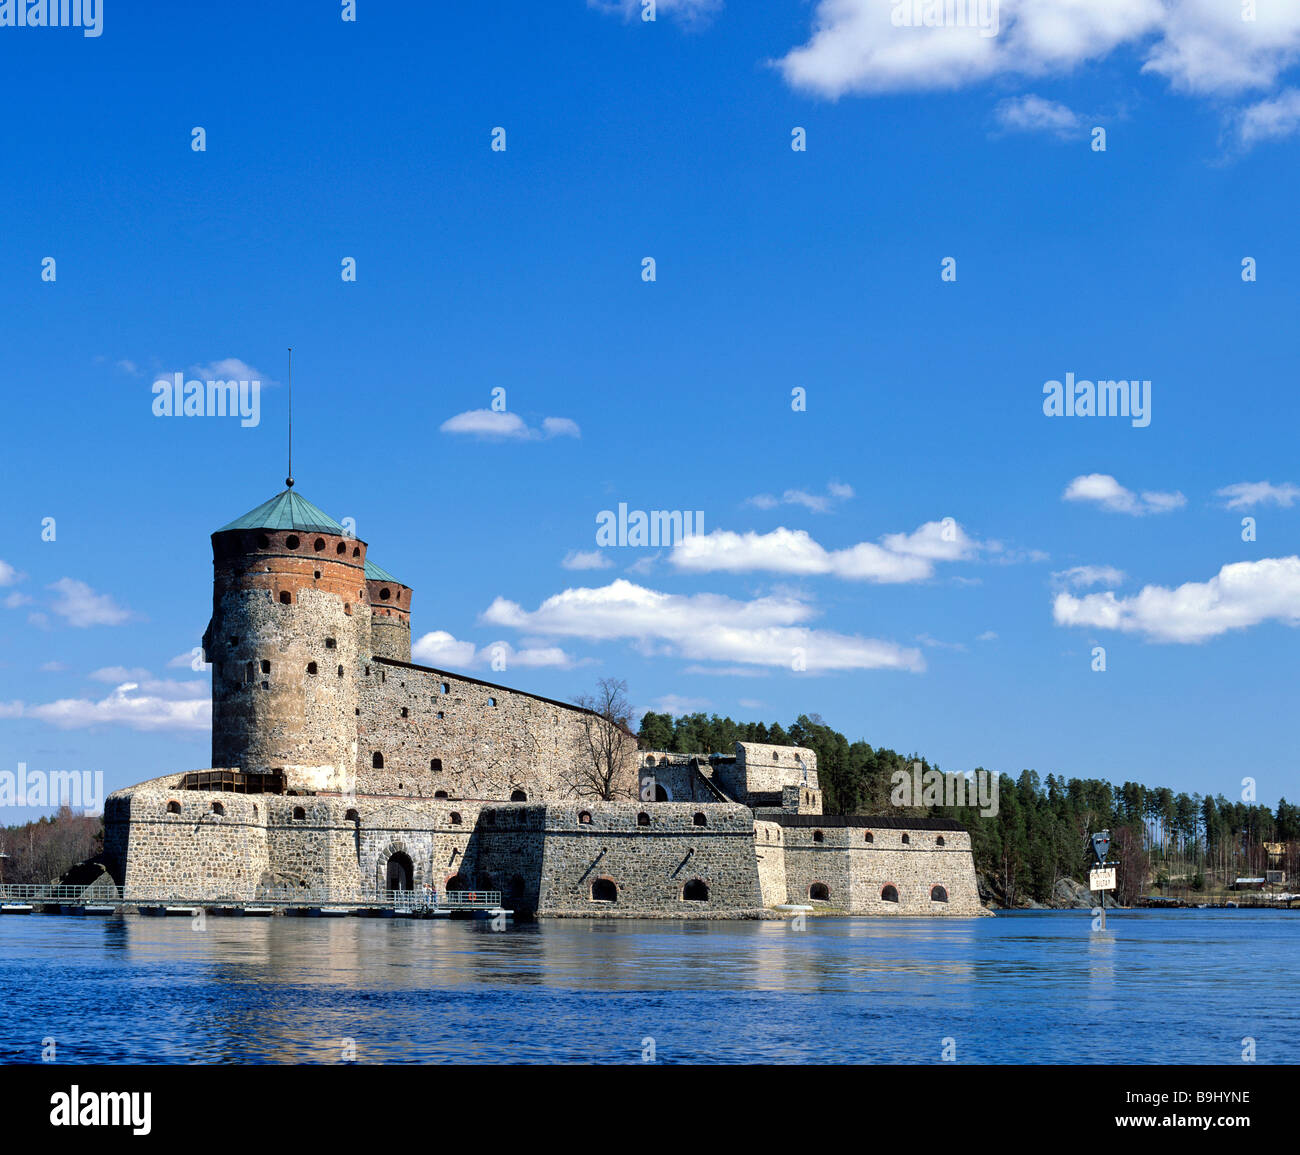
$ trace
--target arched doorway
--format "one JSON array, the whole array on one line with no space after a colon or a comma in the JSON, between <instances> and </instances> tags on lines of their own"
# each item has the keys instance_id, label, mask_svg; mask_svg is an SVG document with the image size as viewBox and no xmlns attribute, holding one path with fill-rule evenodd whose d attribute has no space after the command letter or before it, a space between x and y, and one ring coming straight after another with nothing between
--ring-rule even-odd
<instances>
[{"instance_id":1,"label":"arched doorway","mask_svg":"<svg viewBox=\"0 0 1300 1155\"><path fill-rule=\"evenodd\" d=\"M827 884L820 882L815 882L810 885L809 892L809 899L816 901L829 901L830 896Z\"/></svg>"},{"instance_id":2,"label":"arched doorway","mask_svg":"<svg viewBox=\"0 0 1300 1155\"><path fill-rule=\"evenodd\" d=\"M414 875L414 866L409 856L401 852L393 854L388 860L386 868L386 889L393 891L406 891L413 889Z\"/></svg>"},{"instance_id":3,"label":"arched doorway","mask_svg":"<svg viewBox=\"0 0 1300 1155\"><path fill-rule=\"evenodd\" d=\"M657 802L663 802L670 801L671 797L668 791L661 785L656 784L655 789L655 795L654 800Z\"/></svg>"}]
</instances>

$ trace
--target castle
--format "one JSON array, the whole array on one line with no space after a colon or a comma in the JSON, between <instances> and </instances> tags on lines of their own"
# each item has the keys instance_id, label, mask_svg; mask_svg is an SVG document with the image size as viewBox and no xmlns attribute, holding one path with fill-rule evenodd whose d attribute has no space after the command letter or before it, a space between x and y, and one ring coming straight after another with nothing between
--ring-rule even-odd
<instances>
[{"instance_id":1,"label":"castle","mask_svg":"<svg viewBox=\"0 0 1300 1155\"><path fill-rule=\"evenodd\" d=\"M411 662L411 589L368 558L368 546L299 494L287 489L213 534L213 615L202 642L212 676L212 768L155 778L106 798L104 864L127 898L243 903L286 890L308 901L359 901L384 890L500 890L507 908L540 916L760 917L775 906L796 904L870 915L976 915L979 907L969 835L951 820L824 816L814 751L740 742L732 755L691 756L635 749L635 741L591 710ZM603 743L625 791L591 788L592 750Z\"/></svg>"}]
</instances>

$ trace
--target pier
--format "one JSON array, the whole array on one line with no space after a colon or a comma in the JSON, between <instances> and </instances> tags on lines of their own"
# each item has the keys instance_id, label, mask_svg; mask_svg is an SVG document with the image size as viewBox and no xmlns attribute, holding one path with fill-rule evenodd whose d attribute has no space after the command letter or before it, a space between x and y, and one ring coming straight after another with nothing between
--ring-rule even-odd
<instances>
[{"instance_id":1,"label":"pier","mask_svg":"<svg viewBox=\"0 0 1300 1155\"><path fill-rule=\"evenodd\" d=\"M478 918L513 917L514 912L503 908L501 892L484 890L435 893L430 891L378 890L355 896L342 896L308 889L270 890L247 901L228 898L197 898L133 887L126 893L116 886L34 885L0 885L0 914L52 913L92 916L109 916L130 913L158 917L263 917L272 916L323 917Z\"/></svg>"}]
</instances>

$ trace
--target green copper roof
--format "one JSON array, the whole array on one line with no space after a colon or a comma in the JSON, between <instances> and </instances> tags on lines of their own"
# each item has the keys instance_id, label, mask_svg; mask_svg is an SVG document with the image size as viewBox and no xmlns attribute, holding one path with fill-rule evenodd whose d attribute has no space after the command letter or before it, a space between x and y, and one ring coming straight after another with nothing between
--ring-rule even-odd
<instances>
[{"instance_id":1,"label":"green copper roof","mask_svg":"<svg viewBox=\"0 0 1300 1155\"><path fill-rule=\"evenodd\" d=\"M374 580L390 582L398 585L403 584L386 570L367 559L364 566L365 576L366 580Z\"/></svg>"},{"instance_id":2,"label":"green copper roof","mask_svg":"<svg viewBox=\"0 0 1300 1155\"><path fill-rule=\"evenodd\" d=\"M289 489L287 489L268 501L216 531L220 533L235 530L263 529L274 530L293 530L307 532L325 532L344 536L345 531L341 525L307 500Z\"/></svg>"}]
</instances>

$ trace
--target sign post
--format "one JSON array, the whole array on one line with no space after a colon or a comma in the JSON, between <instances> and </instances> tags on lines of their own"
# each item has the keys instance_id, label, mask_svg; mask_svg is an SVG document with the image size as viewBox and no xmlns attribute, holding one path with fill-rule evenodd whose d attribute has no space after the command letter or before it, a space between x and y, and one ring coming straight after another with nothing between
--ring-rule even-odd
<instances>
[{"instance_id":1,"label":"sign post","mask_svg":"<svg viewBox=\"0 0 1300 1155\"><path fill-rule=\"evenodd\" d=\"M1096 862L1089 875L1090 880L1089 889L1100 894L1101 929L1105 930L1105 891L1116 889L1116 867L1106 861L1111 840L1109 830L1103 830L1091 836L1091 843Z\"/></svg>"}]
</instances>

